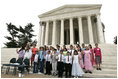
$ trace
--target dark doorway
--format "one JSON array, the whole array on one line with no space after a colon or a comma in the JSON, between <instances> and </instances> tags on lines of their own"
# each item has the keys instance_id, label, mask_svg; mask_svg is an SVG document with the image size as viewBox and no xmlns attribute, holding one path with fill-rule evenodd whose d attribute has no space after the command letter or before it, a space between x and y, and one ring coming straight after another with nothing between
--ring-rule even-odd
<instances>
[{"instance_id":1,"label":"dark doorway","mask_svg":"<svg viewBox=\"0 0 118 79\"><path fill-rule=\"evenodd\" d=\"M69 24L69 20L67 18L64 22L64 44L66 45L70 44L70 29L69 26L70 28Z\"/></svg>"}]
</instances>

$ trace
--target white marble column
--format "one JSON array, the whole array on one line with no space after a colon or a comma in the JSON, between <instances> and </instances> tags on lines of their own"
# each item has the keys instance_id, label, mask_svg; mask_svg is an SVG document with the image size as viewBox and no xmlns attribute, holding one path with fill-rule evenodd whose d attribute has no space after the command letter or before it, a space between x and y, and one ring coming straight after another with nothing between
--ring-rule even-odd
<instances>
[{"instance_id":1,"label":"white marble column","mask_svg":"<svg viewBox=\"0 0 118 79\"><path fill-rule=\"evenodd\" d=\"M101 19L100 18L100 14L97 14L97 23L98 35L99 43L104 43L104 37L102 27Z\"/></svg>"},{"instance_id":2,"label":"white marble column","mask_svg":"<svg viewBox=\"0 0 118 79\"><path fill-rule=\"evenodd\" d=\"M52 38L52 44L53 46L56 45L56 20L53 21L53 25Z\"/></svg>"},{"instance_id":3,"label":"white marble column","mask_svg":"<svg viewBox=\"0 0 118 79\"><path fill-rule=\"evenodd\" d=\"M40 23L39 30L39 36L38 43L38 47L42 46L41 45L41 39L42 31L42 27Z\"/></svg>"},{"instance_id":4,"label":"white marble column","mask_svg":"<svg viewBox=\"0 0 118 79\"><path fill-rule=\"evenodd\" d=\"M79 42L80 44L84 43L83 37L83 33L82 22L82 18L80 17L78 17L78 21L79 27L78 25L79 29Z\"/></svg>"},{"instance_id":5,"label":"white marble column","mask_svg":"<svg viewBox=\"0 0 118 79\"><path fill-rule=\"evenodd\" d=\"M49 31L49 21L46 22L46 27L45 40L45 45L48 45L48 41Z\"/></svg>"},{"instance_id":6,"label":"white marble column","mask_svg":"<svg viewBox=\"0 0 118 79\"><path fill-rule=\"evenodd\" d=\"M64 45L64 19L61 19L61 30L60 43L62 45Z\"/></svg>"},{"instance_id":7,"label":"white marble column","mask_svg":"<svg viewBox=\"0 0 118 79\"><path fill-rule=\"evenodd\" d=\"M71 18L69 19L70 27L70 44L72 44L73 46L74 42L74 35L73 31L74 33L73 24L73 18Z\"/></svg>"},{"instance_id":8,"label":"white marble column","mask_svg":"<svg viewBox=\"0 0 118 79\"><path fill-rule=\"evenodd\" d=\"M92 44L94 43L93 34L93 32L91 20L91 16L89 14L87 17L88 24L88 28L89 38L89 43Z\"/></svg>"},{"instance_id":9,"label":"white marble column","mask_svg":"<svg viewBox=\"0 0 118 79\"><path fill-rule=\"evenodd\" d=\"M41 46L43 46L44 38L44 26L42 26L42 30L41 37Z\"/></svg>"}]
</instances>

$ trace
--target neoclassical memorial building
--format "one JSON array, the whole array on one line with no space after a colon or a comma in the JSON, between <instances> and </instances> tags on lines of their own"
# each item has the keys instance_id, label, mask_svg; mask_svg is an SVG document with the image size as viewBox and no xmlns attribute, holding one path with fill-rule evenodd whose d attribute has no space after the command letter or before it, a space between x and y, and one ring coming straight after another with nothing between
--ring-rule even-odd
<instances>
[{"instance_id":1,"label":"neoclassical memorial building","mask_svg":"<svg viewBox=\"0 0 118 79\"><path fill-rule=\"evenodd\" d=\"M50 45L55 46L56 44L63 45L68 45L72 44L73 45L78 43L81 44L83 43L88 44L90 43L91 44L97 43L102 44L100 43L105 43L104 31L104 27L101 21L100 16L100 10L102 5L98 4L86 5L87 4L83 5L84 4L80 5L65 5L60 7L47 12L42 14L38 16L40 19L39 37L38 42L39 46L48 45Z\"/></svg>"}]
</instances>

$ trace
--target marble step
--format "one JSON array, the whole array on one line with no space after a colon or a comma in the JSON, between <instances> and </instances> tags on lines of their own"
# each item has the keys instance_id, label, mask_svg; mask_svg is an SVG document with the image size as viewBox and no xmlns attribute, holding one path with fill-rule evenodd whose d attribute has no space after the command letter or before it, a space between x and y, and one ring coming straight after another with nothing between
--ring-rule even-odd
<instances>
[{"instance_id":1,"label":"marble step","mask_svg":"<svg viewBox=\"0 0 118 79\"><path fill-rule=\"evenodd\" d=\"M101 73L105 75L106 74L112 74L110 75L114 74L112 75L116 74L117 76L117 71L111 71L113 72L109 71L93 71L93 75L94 73L97 74L101 74Z\"/></svg>"},{"instance_id":2,"label":"marble step","mask_svg":"<svg viewBox=\"0 0 118 79\"><path fill-rule=\"evenodd\" d=\"M99 74L95 73L97 74L91 74L88 73L83 75L84 76L83 79L84 77L89 78L117 78L117 74L101 74L103 73Z\"/></svg>"},{"instance_id":3,"label":"marble step","mask_svg":"<svg viewBox=\"0 0 118 79\"><path fill-rule=\"evenodd\" d=\"M105 53L103 54L102 52L102 56L116 56L118 54L114 53Z\"/></svg>"},{"instance_id":4,"label":"marble step","mask_svg":"<svg viewBox=\"0 0 118 79\"><path fill-rule=\"evenodd\" d=\"M117 70L109 69L107 69L103 68L102 71L113 72L117 72ZM95 69L94 67L94 71L98 71Z\"/></svg>"},{"instance_id":5,"label":"marble step","mask_svg":"<svg viewBox=\"0 0 118 79\"><path fill-rule=\"evenodd\" d=\"M104 61L102 58L102 62L113 63L117 63L117 59L115 60L109 60L105 59Z\"/></svg>"},{"instance_id":6,"label":"marble step","mask_svg":"<svg viewBox=\"0 0 118 79\"><path fill-rule=\"evenodd\" d=\"M117 62L112 62L110 63L106 62L102 62L102 66L103 64L108 65L117 65Z\"/></svg>"},{"instance_id":7,"label":"marble step","mask_svg":"<svg viewBox=\"0 0 118 79\"><path fill-rule=\"evenodd\" d=\"M117 54L117 52L115 51L102 51L102 54Z\"/></svg>"},{"instance_id":8,"label":"marble step","mask_svg":"<svg viewBox=\"0 0 118 79\"><path fill-rule=\"evenodd\" d=\"M105 57L102 53L102 58L106 58L113 59L117 59L117 56L116 55L112 56L111 56L106 55Z\"/></svg>"},{"instance_id":9,"label":"marble step","mask_svg":"<svg viewBox=\"0 0 118 79\"><path fill-rule=\"evenodd\" d=\"M107 48L105 49L111 48L109 49L113 48L114 49L118 47L116 46L98 46L101 48ZM94 47L95 47L95 46L94 45Z\"/></svg>"},{"instance_id":10,"label":"marble step","mask_svg":"<svg viewBox=\"0 0 118 79\"><path fill-rule=\"evenodd\" d=\"M106 69L113 69L113 70L117 69L117 66L101 66L101 68Z\"/></svg>"},{"instance_id":11,"label":"marble step","mask_svg":"<svg viewBox=\"0 0 118 79\"><path fill-rule=\"evenodd\" d=\"M107 54L105 55L109 54L113 55L111 54L116 55L117 55L117 52L102 52L102 54Z\"/></svg>"},{"instance_id":12,"label":"marble step","mask_svg":"<svg viewBox=\"0 0 118 79\"><path fill-rule=\"evenodd\" d=\"M105 60L114 61L112 60L117 61L117 57L115 56L110 55L112 56L106 56L102 55L102 60Z\"/></svg>"}]
</instances>

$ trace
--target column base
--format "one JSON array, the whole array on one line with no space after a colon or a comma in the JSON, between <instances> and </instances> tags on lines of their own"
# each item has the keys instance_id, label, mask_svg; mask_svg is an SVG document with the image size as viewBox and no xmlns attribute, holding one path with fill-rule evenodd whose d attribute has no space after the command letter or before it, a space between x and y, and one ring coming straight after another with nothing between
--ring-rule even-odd
<instances>
[{"instance_id":1,"label":"column base","mask_svg":"<svg viewBox=\"0 0 118 79\"><path fill-rule=\"evenodd\" d=\"M70 43L70 45L76 45L74 43Z\"/></svg>"},{"instance_id":2,"label":"column base","mask_svg":"<svg viewBox=\"0 0 118 79\"><path fill-rule=\"evenodd\" d=\"M52 44L51 46L56 47L56 44Z\"/></svg>"}]
</instances>

